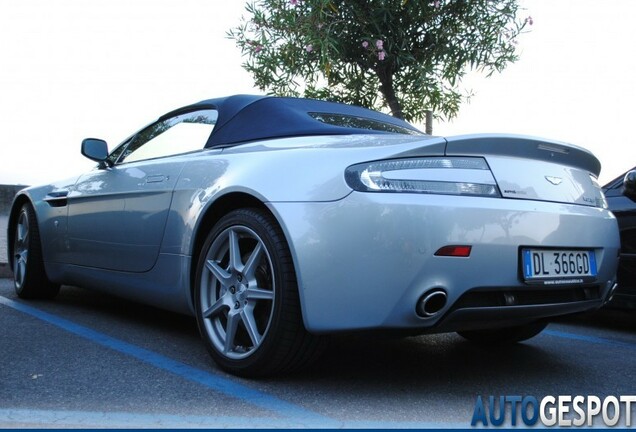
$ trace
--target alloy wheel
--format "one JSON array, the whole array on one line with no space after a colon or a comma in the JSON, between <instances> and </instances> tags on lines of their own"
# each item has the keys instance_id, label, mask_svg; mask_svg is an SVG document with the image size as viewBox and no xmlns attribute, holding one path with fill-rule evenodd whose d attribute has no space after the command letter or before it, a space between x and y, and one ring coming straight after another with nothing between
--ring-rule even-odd
<instances>
[{"instance_id":1,"label":"alloy wheel","mask_svg":"<svg viewBox=\"0 0 636 432\"><path fill-rule=\"evenodd\" d=\"M14 279L16 287L20 288L24 285L26 276L29 251L29 223L26 211L22 211L19 216L16 226L14 244Z\"/></svg>"},{"instance_id":2,"label":"alloy wheel","mask_svg":"<svg viewBox=\"0 0 636 432\"><path fill-rule=\"evenodd\" d=\"M271 324L273 317L276 281L274 275L271 257L263 241L256 232L246 226L235 225L225 229L214 239L207 252L200 282L200 308L204 327L215 349L228 359L240 359L248 357L259 348Z\"/></svg>"}]
</instances>

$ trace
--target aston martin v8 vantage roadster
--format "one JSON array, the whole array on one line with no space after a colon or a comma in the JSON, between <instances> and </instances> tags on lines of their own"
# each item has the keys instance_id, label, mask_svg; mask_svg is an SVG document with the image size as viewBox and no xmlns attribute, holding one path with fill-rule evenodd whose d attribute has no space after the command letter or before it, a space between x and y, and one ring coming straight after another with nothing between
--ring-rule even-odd
<instances>
[{"instance_id":1,"label":"aston martin v8 vantage roadster","mask_svg":"<svg viewBox=\"0 0 636 432\"><path fill-rule=\"evenodd\" d=\"M587 150L571 145L529 137L503 135L431 136L394 117L358 107L316 100L241 95L203 101L166 114L134 134L109 152L104 140L89 138L82 141L81 153L97 163L95 169L81 176L22 190L16 197L9 217L8 246L17 294L23 298L53 298L62 284L88 287L195 316L204 342L217 365L232 373L249 376L279 373L307 363L322 346L326 334L346 331L391 330L411 334L455 331L471 341L486 343L518 342L538 334L552 317L600 308L614 290L619 241L617 224L597 183L601 163Z\"/></svg>"}]
</instances>

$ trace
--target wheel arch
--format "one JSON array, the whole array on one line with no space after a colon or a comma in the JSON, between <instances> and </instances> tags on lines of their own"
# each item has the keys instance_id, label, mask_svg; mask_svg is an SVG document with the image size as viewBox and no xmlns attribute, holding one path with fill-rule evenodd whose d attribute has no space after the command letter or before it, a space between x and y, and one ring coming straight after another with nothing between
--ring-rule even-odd
<instances>
[{"instance_id":1,"label":"wheel arch","mask_svg":"<svg viewBox=\"0 0 636 432\"><path fill-rule=\"evenodd\" d=\"M15 231L13 227L17 221L21 209L23 205L29 203L34 209L35 207L32 201L28 195L24 193L19 193L14 199L9 213L9 217L7 225L7 250L8 264L11 271L14 271L14 264L12 260L14 243ZM35 215L37 221L37 212Z\"/></svg>"},{"instance_id":2,"label":"wheel arch","mask_svg":"<svg viewBox=\"0 0 636 432\"><path fill-rule=\"evenodd\" d=\"M243 192L231 192L216 199L203 213L200 217L194 232L194 238L191 244L191 254L192 258L190 264L190 302L194 311L194 292L197 267L201 250L209 232L220 219L227 214L232 211L243 208L256 208L261 209L269 213L276 221L282 229L282 224L276 215L267 207L263 201L253 195ZM283 228L283 233L289 247L289 240Z\"/></svg>"}]
</instances>

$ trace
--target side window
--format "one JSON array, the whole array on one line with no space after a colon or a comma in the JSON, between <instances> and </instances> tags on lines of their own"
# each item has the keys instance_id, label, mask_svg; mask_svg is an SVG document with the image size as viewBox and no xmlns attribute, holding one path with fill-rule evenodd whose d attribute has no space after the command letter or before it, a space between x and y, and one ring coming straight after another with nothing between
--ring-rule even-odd
<instances>
[{"instance_id":1,"label":"side window","mask_svg":"<svg viewBox=\"0 0 636 432\"><path fill-rule=\"evenodd\" d=\"M616 181L607 188L604 192L606 197L608 197L621 196L623 191L623 180L621 179L620 181Z\"/></svg>"},{"instance_id":2,"label":"side window","mask_svg":"<svg viewBox=\"0 0 636 432\"><path fill-rule=\"evenodd\" d=\"M201 110L180 115L154 123L136 134L125 147L118 161L119 163L145 160L190 152L202 149L207 141L215 125L218 115L217 110Z\"/></svg>"}]
</instances>

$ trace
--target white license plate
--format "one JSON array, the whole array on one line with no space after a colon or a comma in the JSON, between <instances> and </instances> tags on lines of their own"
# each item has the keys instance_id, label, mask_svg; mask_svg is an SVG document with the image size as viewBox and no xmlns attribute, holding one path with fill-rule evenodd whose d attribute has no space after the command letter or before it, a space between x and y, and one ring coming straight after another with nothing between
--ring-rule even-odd
<instances>
[{"instance_id":1,"label":"white license plate","mask_svg":"<svg viewBox=\"0 0 636 432\"><path fill-rule=\"evenodd\" d=\"M581 283L585 281L585 278L591 278L596 277L597 273L595 254L593 250L559 250L537 249L522 249L522 257L523 273L526 281L539 280L551 280L556 282L571 283Z\"/></svg>"}]
</instances>

